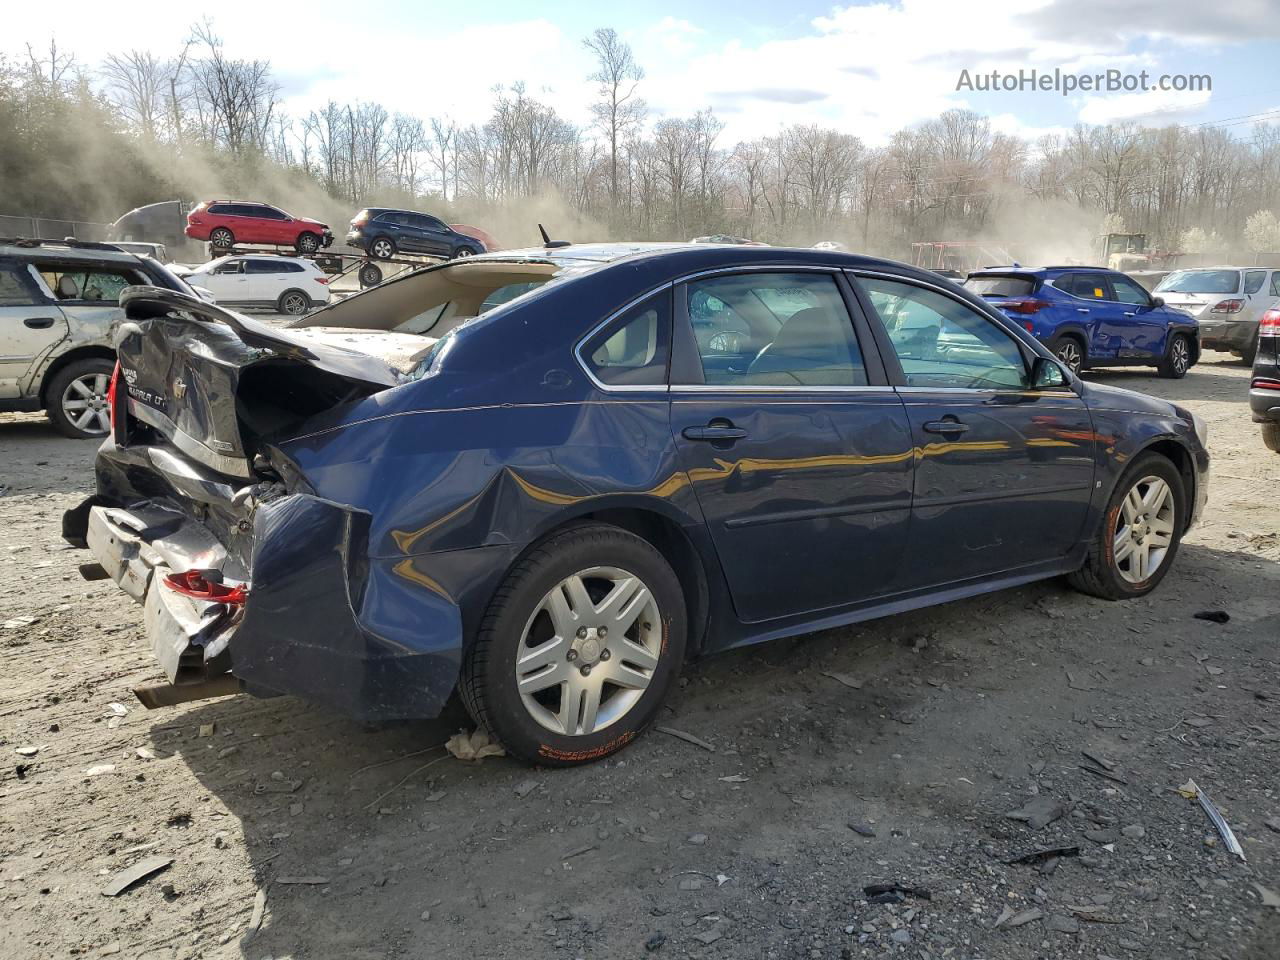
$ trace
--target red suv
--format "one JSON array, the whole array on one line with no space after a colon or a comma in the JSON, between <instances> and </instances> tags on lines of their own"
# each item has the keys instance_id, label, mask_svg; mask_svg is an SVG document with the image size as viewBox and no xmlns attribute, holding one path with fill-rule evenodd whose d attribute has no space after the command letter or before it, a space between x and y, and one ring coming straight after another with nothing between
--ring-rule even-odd
<instances>
[{"instance_id":1,"label":"red suv","mask_svg":"<svg viewBox=\"0 0 1280 960\"><path fill-rule=\"evenodd\" d=\"M293 246L299 253L312 253L331 244L334 237L328 225L306 218L297 218L271 205L254 202L216 200L199 203L187 216L186 236L208 242L214 247L226 251L236 244L252 244Z\"/></svg>"}]
</instances>

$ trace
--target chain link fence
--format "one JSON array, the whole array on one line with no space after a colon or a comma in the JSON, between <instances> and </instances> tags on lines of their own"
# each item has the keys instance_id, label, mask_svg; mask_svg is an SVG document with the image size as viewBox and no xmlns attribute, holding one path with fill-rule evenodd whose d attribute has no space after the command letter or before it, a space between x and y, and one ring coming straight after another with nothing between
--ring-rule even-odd
<instances>
[{"instance_id":1,"label":"chain link fence","mask_svg":"<svg viewBox=\"0 0 1280 960\"><path fill-rule=\"evenodd\" d=\"M71 237L79 240L102 241L107 240L110 224L92 222L63 220L34 217L0 215L0 237L20 237L36 239L55 240Z\"/></svg>"}]
</instances>

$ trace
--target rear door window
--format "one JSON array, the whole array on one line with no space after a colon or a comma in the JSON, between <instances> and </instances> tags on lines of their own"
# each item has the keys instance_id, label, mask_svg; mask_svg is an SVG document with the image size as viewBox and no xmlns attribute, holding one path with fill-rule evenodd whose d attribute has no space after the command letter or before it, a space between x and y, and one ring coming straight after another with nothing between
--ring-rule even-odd
<instances>
[{"instance_id":1,"label":"rear door window","mask_svg":"<svg viewBox=\"0 0 1280 960\"><path fill-rule=\"evenodd\" d=\"M962 286L980 296L1003 297L1018 297L1031 295L1036 286L1036 280L1032 278L1008 276L980 276L968 278Z\"/></svg>"},{"instance_id":2,"label":"rear door window","mask_svg":"<svg viewBox=\"0 0 1280 960\"><path fill-rule=\"evenodd\" d=\"M1066 275L1054 281L1054 285L1065 292L1082 299L1101 300L1109 299L1108 282L1106 277L1100 274L1077 273Z\"/></svg>"},{"instance_id":3,"label":"rear door window","mask_svg":"<svg viewBox=\"0 0 1280 960\"><path fill-rule=\"evenodd\" d=\"M33 305L39 302L34 284L24 275L25 271L16 265L10 264L0 264L0 307L23 306Z\"/></svg>"},{"instance_id":4,"label":"rear door window","mask_svg":"<svg viewBox=\"0 0 1280 960\"><path fill-rule=\"evenodd\" d=\"M1244 276L1244 295L1250 295L1256 294L1262 287L1265 281L1267 273L1265 270L1255 270L1251 271L1247 271Z\"/></svg>"},{"instance_id":5,"label":"rear door window","mask_svg":"<svg viewBox=\"0 0 1280 960\"><path fill-rule=\"evenodd\" d=\"M833 276L820 273L762 272L726 275L688 282L686 292L690 319L701 362L704 384L725 386L782 386L795 388L868 385L866 369L851 318Z\"/></svg>"},{"instance_id":6,"label":"rear door window","mask_svg":"<svg viewBox=\"0 0 1280 960\"><path fill-rule=\"evenodd\" d=\"M1276 271L1272 273L1270 289L1270 294L1276 297L1280 297L1280 271Z\"/></svg>"},{"instance_id":7,"label":"rear door window","mask_svg":"<svg viewBox=\"0 0 1280 960\"><path fill-rule=\"evenodd\" d=\"M250 274L278 274L288 272L292 272L290 268L294 266L283 261L275 262L264 259L252 259L245 261L244 272Z\"/></svg>"}]
</instances>

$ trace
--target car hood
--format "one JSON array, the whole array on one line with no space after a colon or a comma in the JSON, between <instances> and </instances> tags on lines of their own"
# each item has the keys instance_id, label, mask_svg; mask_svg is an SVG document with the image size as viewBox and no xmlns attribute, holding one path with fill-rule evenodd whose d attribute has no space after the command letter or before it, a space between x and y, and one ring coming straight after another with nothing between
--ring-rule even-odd
<instances>
[{"instance_id":1,"label":"car hood","mask_svg":"<svg viewBox=\"0 0 1280 960\"><path fill-rule=\"evenodd\" d=\"M1148 413L1163 416L1175 416L1182 419L1182 415L1176 405L1171 402L1136 391L1086 381L1083 391L1083 398L1090 409Z\"/></svg>"}]
</instances>

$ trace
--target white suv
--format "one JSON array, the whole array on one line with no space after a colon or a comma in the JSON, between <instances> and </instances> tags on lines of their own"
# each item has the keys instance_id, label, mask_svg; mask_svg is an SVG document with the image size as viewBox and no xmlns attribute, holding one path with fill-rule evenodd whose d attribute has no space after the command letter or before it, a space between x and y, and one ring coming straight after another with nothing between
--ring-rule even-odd
<instances>
[{"instance_id":1,"label":"white suv","mask_svg":"<svg viewBox=\"0 0 1280 960\"><path fill-rule=\"evenodd\" d=\"M189 283L208 289L220 304L268 309L281 313L298 316L330 300L329 278L311 259L266 255L237 255L217 258L190 271L179 271Z\"/></svg>"}]
</instances>

